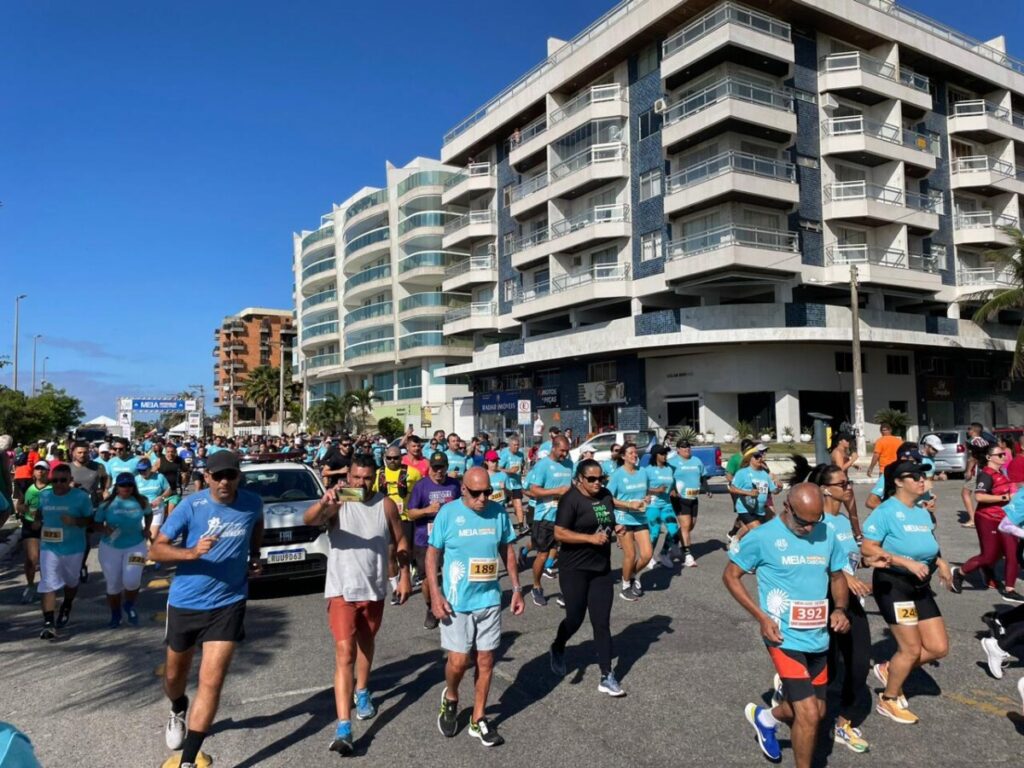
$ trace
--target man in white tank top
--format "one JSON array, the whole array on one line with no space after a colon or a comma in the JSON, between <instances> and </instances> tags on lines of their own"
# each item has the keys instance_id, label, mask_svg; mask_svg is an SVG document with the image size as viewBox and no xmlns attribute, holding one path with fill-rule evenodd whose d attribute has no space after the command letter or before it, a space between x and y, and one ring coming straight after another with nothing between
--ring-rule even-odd
<instances>
[{"instance_id":1,"label":"man in white tank top","mask_svg":"<svg viewBox=\"0 0 1024 768\"><path fill-rule=\"evenodd\" d=\"M397 593L400 604L405 604L411 592L409 565L411 545L404 535L397 506L386 494L372 492L377 468L371 456L353 456L348 475L349 487L332 487L322 499L304 513L306 525L327 525L331 547L328 557L325 596L328 601L328 621L335 643L335 689L338 723L331 750L347 756L353 752L351 713L354 698L357 719L371 719L376 713L368 687L375 637L381 622L388 583L388 562L396 558L400 572Z\"/></svg>"}]
</instances>

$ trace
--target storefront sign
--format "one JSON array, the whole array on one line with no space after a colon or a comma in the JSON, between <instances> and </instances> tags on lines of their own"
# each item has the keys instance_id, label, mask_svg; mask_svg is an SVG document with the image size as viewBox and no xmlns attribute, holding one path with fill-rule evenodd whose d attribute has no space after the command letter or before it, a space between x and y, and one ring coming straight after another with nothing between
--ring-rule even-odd
<instances>
[{"instance_id":1,"label":"storefront sign","mask_svg":"<svg viewBox=\"0 0 1024 768\"><path fill-rule=\"evenodd\" d=\"M602 382L587 382L579 385L579 400L581 404L596 404L621 403L626 401L624 382L604 381Z\"/></svg>"},{"instance_id":2,"label":"storefront sign","mask_svg":"<svg viewBox=\"0 0 1024 768\"><path fill-rule=\"evenodd\" d=\"M432 426L432 414L430 406L421 406L421 428L426 429L430 429Z\"/></svg>"},{"instance_id":3,"label":"storefront sign","mask_svg":"<svg viewBox=\"0 0 1024 768\"><path fill-rule=\"evenodd\" d=\"M517 392L498 392L479 395L479 413L483 414L494 413L501 413L510 412L510 415L517 411L519 396Z\"/></svg>"},{"instance_id":4,"label":"storefront sign","mask_svg":"<svg viewBox=\"0 0 1024 768\"><path fill-rule=\"evenodd\" d=\"M559 408L559 391L558 387L546 387L538 389L539 407L548 408Z\"/></svg>"},{"instance_id":5,"label":"storefront sign","mask_svg":"<svg viewBox=\"0 0 1024 768\"><path fill-rule=\"evenodd\" d=\"M927 399L932 400L951 400L953 397L953 383L951 379L947 378L929 378L926 383L927 391Z\"/></svg>"}]
</instances>

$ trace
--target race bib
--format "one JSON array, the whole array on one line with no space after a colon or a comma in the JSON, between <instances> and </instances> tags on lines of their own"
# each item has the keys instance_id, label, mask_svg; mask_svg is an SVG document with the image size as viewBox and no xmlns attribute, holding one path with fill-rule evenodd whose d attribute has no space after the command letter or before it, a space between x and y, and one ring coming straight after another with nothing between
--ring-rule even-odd
<instances>
[{"instance_id":1,"label":"race bib","mask_svg":"<svg viewBox=\"0 0 1024 768\"><path fill-rule=\"evenodd\" d=\"M41 539L46 542L58 544L63 542L64 537L63 532L63 528L43 527L41 531Z\"/></svg>"},{"instance_id":2,"label":"race bib","mask_svg":"<svg viewBox=\"0 0 1024 768\"><path fill-rule=\"evenodd\" d=\"M128 564L131 566L145 566L146 560L145 556L138 554L131 554L128 558Z\"/></svg>"},{"instance_id":3,"label":"race bib","mask_svg":"<svg viewBox=\"0 0 1024 768\"><path fill-rule=\"evenodd\" d=\"M893 607L897 624L901 625L914 626L918 625L918 610L914 601L902 601L893 603Z\"/></svg>"},{"instance_id":4,"label":"race bib","mask_svg":"<svg viewBox=\"0 0 1024 768\"><path fill-rule=\"evenodd\" d=\"M860 565L861 561L861 555L859 551L854 551L856 552L851 552L848 556L848 560L849 566L852 572L856 572Z\"/></svg>"},{"instance_id":5,"label":"race bib","mask_svg":"<svg viewBox=\"0 0 1024 768\"><path fill-rule=\"evenodd\" d=\"M502 502L505 500L505 494L503 490L499 490L493 492L491 496L491 501Z\"/></svg>"},{"instance_id":6,"label":"race bib","mask_svg":"<svg viewBox=\"0 0 1024 768\"><path fill-rule=\"evenodd\" d=\"M685 491L685 498L691 499L699 497L699 489L687 488Z\"/></svg>"},{"instance_id":7,"label":"race bib","mask_svg":"<svg viewBox=\"0 0 1024 768\"><path fill-rule=\"evenodd\" d=\"M427 524L427 533L428 537L430 536L434 527L434 525L433 521L428 521Z\"/></svg>"},{"instance_id":8,"label":"race bib","mask_svg":"<svg viewBox=\"0 0 1024 768\"><path fill-rule=\"evenodd\" d=\"M402 519L407 519L405 512L404 502L400 498L394 500L399 514Z\"/></svg>"},{"instance_id":9,"label":"race bib","mask_svg":"<svg viewBox=\"0 0 1024 768\"><path fill-rule=\"evenodd\" d=\"M470 558L469 562L468 577L468 582L489 582L497 580L498 576L498 563L497 559L491 558Z\"/></svg>"},{"instance_id":10,"label":"race bib","mask_svg":"<svg viewBox=\"0 0 1024 768\"><path fill-rule=\"evenodd\" d=\"M816 601L791 601L789 615L789 627L793 629L821 629L827 626L828 600L818 600Z\"/></svg>"}]
</instances>

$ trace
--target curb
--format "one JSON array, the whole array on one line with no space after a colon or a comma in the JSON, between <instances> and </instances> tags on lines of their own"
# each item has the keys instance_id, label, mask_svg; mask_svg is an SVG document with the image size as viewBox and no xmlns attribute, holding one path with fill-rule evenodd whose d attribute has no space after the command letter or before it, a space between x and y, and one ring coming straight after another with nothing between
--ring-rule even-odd
<instances>
[{"instance_id":1,"label":"curb","mask_svg":"<svg viewBox=\"0 0 1024 768\"><path fill-rule=\"evenodd\" d=\"M0 561L7 557L10 552L17 546L20 541L22 534L20 526L16 529L15 529L4 543L0 545Z\"/></svg>"}]
</instances>

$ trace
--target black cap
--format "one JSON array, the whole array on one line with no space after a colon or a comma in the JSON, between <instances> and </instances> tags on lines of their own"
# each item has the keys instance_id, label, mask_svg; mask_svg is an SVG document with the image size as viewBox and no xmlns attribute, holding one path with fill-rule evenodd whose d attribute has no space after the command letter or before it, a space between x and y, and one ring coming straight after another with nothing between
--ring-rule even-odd
<instances>
[{"instance_id":1,"label":"black cap","mask_svg":"<svg viewBox=\"0 0 1024 768\"><path fill-rule=\"evenodd\" d=\"M928 468L924 465L912 460L904 460L896 463L892 470L892 479L898 479L901 475L911 473L919 473L924 474Z\"/></svg>"},{"instance_id":2,"label":"black cap","mask_svg":"<svg viewBox=\"0 0 1024 768\"><path fill-rule=\"evenodd\" d=\"M656 444L650 451L651 455L668 455L669 451L668 447L662 444ZM689 446L688 442L686 445Z\"/></svg>"},{"instance_id":3,"label":"black cap","mask_svg":"<svg viewBox=\"0 0 1024 768\"><path fill-rule=\"evenodd\" d=\"M429 463L431 467L448 467L448 458L446 454L437 450L429 456Z\"/></svg>"},{"instance_id":4,"label":"black cap","mask_svg":"<svg viewBox=\"0 0 1024 768\"><path fill-rule=\"evenodd\" d=\"M212 474L223 470L232 469L238 470L240 466L240 460L237 454L232 451L226 450L220 450L209 456L207 460L206 471Z\"/></svg>"},{"instance_id":5,"label":"black cap","mask_svg":"<svg viewBox=\"0 0 1024 768\"><path fill-rule=\"evenodd\" d=\"M689 440L681 437L678 441L676 445L677 448L690 448L691 444Z\"/></svg>"}]
</instances>

